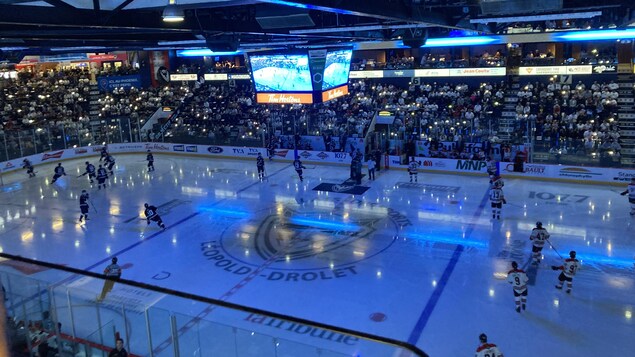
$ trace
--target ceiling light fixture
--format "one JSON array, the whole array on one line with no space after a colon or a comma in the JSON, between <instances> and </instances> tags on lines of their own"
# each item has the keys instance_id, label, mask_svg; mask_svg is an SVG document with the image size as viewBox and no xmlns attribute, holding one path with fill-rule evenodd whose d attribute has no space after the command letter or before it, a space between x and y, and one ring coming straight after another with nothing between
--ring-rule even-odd
<instances>
[{"instance_id":1,"label":"ceiling light fixture","mask_svg":"<svg viewBox=\"0 0 635 357\"><path fill-rule=\"evenodd\" d=\"M169 0L167 5L164 9L162 14L162 18L164 22L181 22L185 19L183 10L177 7L176 0Z\"/></svg>"}]
</instances>

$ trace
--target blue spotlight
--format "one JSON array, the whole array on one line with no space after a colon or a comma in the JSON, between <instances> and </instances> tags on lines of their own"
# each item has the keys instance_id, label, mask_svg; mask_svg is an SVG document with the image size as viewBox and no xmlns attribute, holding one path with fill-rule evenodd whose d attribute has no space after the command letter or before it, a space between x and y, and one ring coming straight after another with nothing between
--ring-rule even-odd
<instances>
[{"instance_id":1,"label":"blue spotlight","mask_svg":"<svg viewBox=\"0 0 635 357\"><path fill-rule=\"evenodd\" d=\"M199 207L199 210L203 212L210 213L221 217L244 218L248 216L248 212L236 210L227 209L223 209L211 207Z\"/></svg>"},{"instance_id":2,"label":"blue spotlight","mask_svg":"<svg viewBox=\"0 0 635 357\"><path fill-rule=\"evenodd\" d=\"M192 49L188 50L177 50L177 57L195 57L216 56L221 56L241 54L241 51L227 52L214 52L208 49Z\"/></svg>"},{"instance_id":3,"label":"blue spotlight","mask_svg":"<svg viewBox=\"0 0 635 357\"><path fill-rule=\"evenodd\" d=\"M415 233L409 233L404 236L407 238L438 243L443 243L455 245L459 245L480 248L488 248L488 242L473 240L450 237L437 235L431 235Z\"/></svg>"},{"instance_id":4,"label":"blue spotlight","mask_svg":"<svg viewBox=\"0 0 635 357\"><path fill-rule=\"evenodd\" d=\"M291 223L300 225L304 225L312 227L327 229L335 230L348 231L356 231L360 229L358 225L350 223L346 223L320 220L308 218L302 218L294 217L290 219Z\"/></svg>"},{"instance_id":5,"label":"blue spotlight","mask_svg":"<svg viewBox=\"0 0 635 357\"><path fill-rule=\"evenodd\" d=\"M625 30L608 30L586 31L577 31L558 34L553 35L554 40L570 41L593 40L611 40L631 38L635 38L635 29L627 29Z\"/></svg>"}]
</instances>

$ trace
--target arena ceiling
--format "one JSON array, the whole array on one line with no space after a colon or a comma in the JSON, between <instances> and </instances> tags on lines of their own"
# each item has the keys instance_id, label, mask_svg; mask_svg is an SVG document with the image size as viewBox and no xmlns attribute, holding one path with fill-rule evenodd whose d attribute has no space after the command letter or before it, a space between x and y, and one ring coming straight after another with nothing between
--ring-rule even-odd
<instances>
[{"instance_id":1,"label":"arena ceiling","mask_svg":"<svg viewBox=\"0 0 635 357\"><path fill-rule=\"evenodd\" d=\"M342 45L354 42L445 36L452 30L464 30L495 33L499 27L514 21L521 21L526 15L541 16L546 15L565 16L569 14L588 12L598 14L607 22L614 21L619 27L631 23L632 1L604 0L600 3L592 0L321 0L177 0L175 7L185 15L184 22L168 23L163 21L162 14L169 0L0 0L0 48L4 51L22 51L27 54L42 54L66 52L103 52L122 50L191 48L212 47L218 50L239 46L242 50L252 50L261 48ZM490 22L478 23L482 18L494 19Z\"/></svg>"}]
</instances>

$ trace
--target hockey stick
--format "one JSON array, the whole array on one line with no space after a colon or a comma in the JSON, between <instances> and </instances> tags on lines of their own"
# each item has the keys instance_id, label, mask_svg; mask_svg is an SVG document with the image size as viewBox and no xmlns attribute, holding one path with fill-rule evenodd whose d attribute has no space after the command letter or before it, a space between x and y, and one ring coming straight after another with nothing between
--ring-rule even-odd
<instances>
[{"instance_id":1,"label":"hockey stick","mask_svg":"<svg viewBox=\"0 0 635 357\"><path fill-rule=\"evenodd\" d=\"M547 240L546 238L546 240L549 244L551 247L561 259L564 259L555 248L551 243L548 238Z\"/></svg>"},{"instance_id":2,"label":"hockey stick","mask_svg":"<svg viewBox=\"0 0 635 357\"><path fill-rule=\"evenodd\" d=\"M92 200L88 199L89 203L90 201L91 206L93 209L95 213L95 214L99 214L98 213L96 209Z\"/></svg>"}]
</instances>

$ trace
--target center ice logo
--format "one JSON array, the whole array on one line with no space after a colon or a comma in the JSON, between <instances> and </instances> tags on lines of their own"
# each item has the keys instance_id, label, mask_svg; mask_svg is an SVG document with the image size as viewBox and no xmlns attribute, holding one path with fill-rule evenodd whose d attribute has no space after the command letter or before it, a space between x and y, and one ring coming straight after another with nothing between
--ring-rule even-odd
<instances>
[{"instance_id":1,"label":"center ice logo","mask_svg":"<svg viewBox=\"0 0 635 357\"><path fill-rule=\"evenodd\" d=\"M375 235L378 227L385 227L381 222L387 219L393 222L396 234L398 227L411 224L408 219L397 212L381 210L383 213L359 215L345 219L340 215L321 212L301 213L291 209L285 209L280 213L261 216L249 222L240 221L225 231L218 240L201 242L202 253L214 266L232 274L241 275L255 274L269 281L291 282L325 280L343 278L359 274L355 264L373 257L389 248L394 242L394 233ZM289 262L293 262L293 269L289 269ZM249 232L247 227L254 227Z\"/></svg>"}]
</instances>

